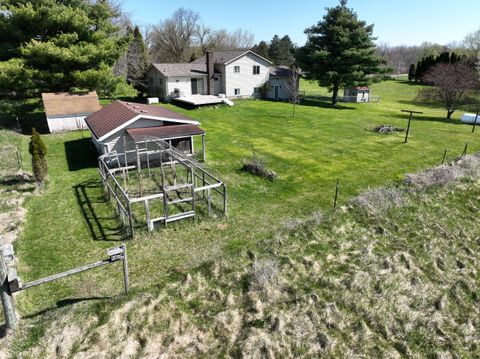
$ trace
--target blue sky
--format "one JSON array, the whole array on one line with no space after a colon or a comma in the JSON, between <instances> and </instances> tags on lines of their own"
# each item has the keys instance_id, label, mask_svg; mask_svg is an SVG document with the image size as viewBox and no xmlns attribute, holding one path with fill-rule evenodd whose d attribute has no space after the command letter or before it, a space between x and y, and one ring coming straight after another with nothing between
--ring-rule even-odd
<instances>
[{"instance_id":1,"label":"blue sky","mask_svg":"<svg viewBox=\"0 0 480 359\"><path fill-rule=\"evenodd\" d=\"M270 40L274 34L282 35L287 34L299 45L303 45L306 39L303 30L319 21L325 13L325 8L337 5L338 0L243 0L239 1L187 0L166 1L160 0L122 0L122 6L138 25L155 24L168 17L179 7L191 9L199 13L204 23L214 28L224 28L233 30L239 27L251 31L255 36L255 41ZM358 13L359 18L375 25L374 33L378 40L393 45L405 44L414 45L427 41L443 44L462 40L466 34L480 28L480 0L350 0L349 5Z\"/></svg>"}]
</instances>

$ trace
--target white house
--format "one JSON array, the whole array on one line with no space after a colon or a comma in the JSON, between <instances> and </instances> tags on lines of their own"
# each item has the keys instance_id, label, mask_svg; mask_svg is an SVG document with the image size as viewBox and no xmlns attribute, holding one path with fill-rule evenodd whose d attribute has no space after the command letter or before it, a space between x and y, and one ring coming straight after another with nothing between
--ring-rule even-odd
<instances>
[{"instance_id":1,"label":"white house","mask_svg":"<svg viewBox=\"0 0 480 359\"><path fill-rule=\"evenodd\" d=\"M72 130L78 130L86 127L84 120L86 116L101 109L98 97L95 91L82 93L42 93L42 98L49 129L51 133Z\"/></svg>"},{"instance_id":2,"label":"white house","mask_svg":"<svg viewBox=\"0 0 480 359\"><path fill-rule=\"evenodd\" d=\"M369 102L370 100L370 88L367 86L358 86L354 87L348 87L344 89L344 102Z\"/></svg>"},{"instance_id":3,"label":"white house","mask_svg":"<svg viewBox=\"0 0 480 359\"><path fill-rule=\"evenodd\" d=\"M271 80L273 84L268 96L273 99L287 99L291 96L287 92L285 84L289 79L285 71L275 72L271 62L250 50L233 50L231 51L220 51L208 52L202 57L190 63L170 64L152 64L147 73L147 80L150 95L159 97L165 100L195 95L210 95L217 96L222 94L229 98L237 98L260 97L260 90L263 85Z\"/></svg>"},{"instance_id":4,"label":"white house","mask_svg":"<svg viewBox=\"0 0 480 359\"><path fill-rule=\"evenodd\" d=\"M100 154L116 151L120 153L124 151L125 141L136 142L152 138L165 140L178 149L188 154L193 154L193 136L202 136L203 147L205 131L199 127L199 122L181 114L172 111L163 107L122 101L115 101L87 117L85 121L92 134L92 140Z\"/></svg>"}]
</instances>

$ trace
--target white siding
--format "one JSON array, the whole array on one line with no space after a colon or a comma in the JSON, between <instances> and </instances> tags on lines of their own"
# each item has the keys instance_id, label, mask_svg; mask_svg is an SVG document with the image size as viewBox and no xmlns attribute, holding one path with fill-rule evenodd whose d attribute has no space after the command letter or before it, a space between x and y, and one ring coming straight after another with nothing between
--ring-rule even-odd
<instances>
[{"instance_id":1,"label":"white siding","mask_svg":"<svg viewBox=\"0 0 480 359\"><path fill-rule=\"evenodd\" d=\"M289 83L290 79L286 78L276 78L272 77L269 81L269 91L267 97L270 99L275 99L275 86L278 86L278 99L281 100L287 100L289 99L291 95L291 91L289 87Z\"/></svg>"},{"instance_id":2,"label":"white siding","mask_svg":"<svg viewBox=\"0 0 480 359\"><path fill-rule=\"evenodd\" d=\"M47 121L49 129L51 133L67 131L72 130L87 129L87 127L84 120L87 115L83 115L81 116L75 116L53 117L47 117Z\"/></svg>"},{"instance_id":3,"label":"white siding","mask_svg":"<svg viewBox=\"0 0 480 359\"><path fill-rule=\"evenodd\" d=\"M233 62L226 65L225 70L225 87L224 87L227 97L250 97L254 95L254 87L260 87L264 82L268 81L269 75L269 63L250 53L247 54ZM253 74L253 66L260 66L260 74L256 75ZM240 66L240 72L235 74L234 70L234 66ZM235 96L235 89L240 88L240 96Z\"/></svg>"},{"instance_id":4,"label":"white siding","mask_svg":"<svg viewBox=\"0 0 480 359\"><path fill-rule=\"evenodd\" d=\"M146 79L149 91L149 95L160 98L165 99L167 91L166 90L166 79L157 69L152 66L147 73Z\"/></svg>"},{"instance_id":5,"label":"white siding","mask_svg":"<svg viewBox=\"0 0 480 359\"><path fill-rule=\"evenodd\" d=\"M124 148L123 143L123 138L125 134L125 130L131 128L141 128L159 126L163 125L163 121L152 120L144 119L139 119L125 128L121 130L102 141L102 145L103 144L107 145L108 152L110 152L114 150L118 152L122 152Z\"/></svg>"},{"instance_id":6,"label":"white siding","mask_svg":"<svg viewBox=\"0 0 480 359\"><path fill-rule=\"evenodd\" d=\"M178 88L180 92L180 96L191 96L191 78L203 79L203 83L204 93L205 95L207 92L207 76L179 76L177 77L168 77L167 88L167 97L170 98L174 97L175 88Z\"/></svg>"}]
</instances>

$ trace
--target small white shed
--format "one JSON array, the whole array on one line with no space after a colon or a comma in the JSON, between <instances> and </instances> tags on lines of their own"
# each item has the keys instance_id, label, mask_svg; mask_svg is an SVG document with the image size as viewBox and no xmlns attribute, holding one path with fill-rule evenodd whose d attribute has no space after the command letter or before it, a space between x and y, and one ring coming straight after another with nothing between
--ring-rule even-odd
<instances>
[{"instance_id":1,"label":"small white shed","mask_svg":"<svg viewBox=\"0 0 480 359\"><path fill-rule=\"evenodd\" d=\"M369 102L370 100L370 88L367 86L358 86L354 87L348 87L344 89L344 102Z\"/></svg>"},{"instance_id":2,"label":"small white shed","mask_svg":"<svg viewBox=\"0 0 480 359\"><path fill-rule=\"evenodd\" d=\"M42 98L49 129L51 133L58 132L83 129L87 128L84 119L89 115L101 109L98 97L96 91L91 92L77 93L42 93Z\"/></svg>"}]
</instances>

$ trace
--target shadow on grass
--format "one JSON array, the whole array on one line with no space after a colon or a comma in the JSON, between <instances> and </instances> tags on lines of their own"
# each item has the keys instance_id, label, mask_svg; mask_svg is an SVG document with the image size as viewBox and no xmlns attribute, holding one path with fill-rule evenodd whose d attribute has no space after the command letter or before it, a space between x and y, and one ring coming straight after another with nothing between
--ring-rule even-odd
<instances>
[{"instance_id":1,"label":"shadow on grass","mask_svg":"<svg viewBox=\"0 0 480 359\"><path fill-rule=\"evenodd\" d=\"M90 180L81 183L73 187L76 199L81 211L83 217L87 225L93 240L98 241L122 241L127 237L126 228L122 225L118 216L114 211L109 201L105 198L100 180ZM107 215L102 214L107 212Z\"/></svg>"},{"instance_id":2,"label":"shadow on grass","mask_svg":"<svg viewBox=\"0 0 480 359\"><path fill-rule=\"evenodd\" d=\"M39 133L44 134L48 134L49 132L48 126L40 99L33 99L29 100L14 100L8 101L6 100L0 101L0 128L17 131L30 136L32 127L36 128Z\"/></svg>"},{"instance_id":3,"label":"shadow on grass","mask_svg":"<svg viewBox=\"0 0 480 359\"><path fill-rule=\"evenodd\" d=\"M414 116L412 120L412 122L421 121L434 122L447 123L457 125L465 125L464 123L458 120L449 119L436 117L437 116L431 116L425 114L425 113L423 114L414 114ZM393 114L392 117L405 120L408 121L408 117L409 117L408 113L400 113L396 114Z\"/></svg>"},{"instance_id":4,"label":"shadow on grass","mask_svg":"<svg viewBox=\"0 0 480 359\"><path fill-rule=\"evenodd\" d=\"M104 300L114 298L111 296L108 296L104 297L96 297L74 298L69 298L57 301L56 304L56 308L47 308L32 314L22 317L26 319L31 319L40 316L49 312L53 310L61 308L72 305L77 303L91 301L100 300Z\"/></svg>"},{"instance_id":5,"label":"shadow on grass","mask_svg":"<svg viewBox=\"0 0 480 359\"><path fill-rule=\"evenodd\" d=\"M90 137L65 142L64 144L67 162L69 171L76 171L89 168L95 168L98 164L97 160L98 156L96 149L91 140Z\"/></svg>"},{"instance_id":6,"label":"shadow on grass","mask_svg":"<svg viewBox=\"0 0 480 359\"><path fill-rule=\"evenodd\" d=\"M354 110L354 108L345 106L340 104L334 105L331 104L331 103L324 100L318 99L305 99L301 101L299 105L302 106L309 106L323 108L327 109L346 110Z\"/></svg>"}]
</instances>

